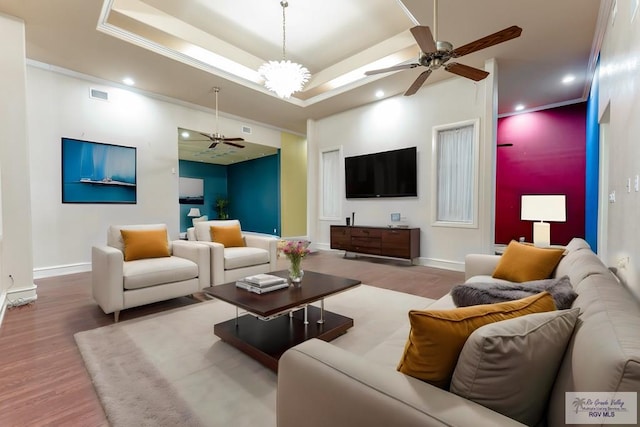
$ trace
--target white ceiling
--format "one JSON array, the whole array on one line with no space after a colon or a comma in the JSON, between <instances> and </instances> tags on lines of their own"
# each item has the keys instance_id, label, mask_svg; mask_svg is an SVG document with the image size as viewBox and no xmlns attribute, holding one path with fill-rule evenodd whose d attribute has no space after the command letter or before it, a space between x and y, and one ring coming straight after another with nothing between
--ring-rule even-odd
<instances>
[{"instance_id":1,"label":"white ceiling","mask_svg":"<svg viewBox=\"0 0 640 427\"><path fill-rule=\"evenodd\" d=\"M287 58L304 64L314 75L305 90L289 100L281 100L265 90L259 81L252 80L259 65L266 60L280 60L282 55L282 9L278 0L0 0L0 12L22 18L26 23L27 58L116 83L127 75L134 78L138 89L214 109L211 87L220 86L224 95L224 113L302 133L306 133L306 120L319 118L375 101L375 90L382 89L387 97L403 93L422 70L415 69L363 78L337 89L327 83L355 69L379 68L416 59L418 49L408 30L417 23L433 27L433 2L424 0L290 0L286 10ZM521 37L461 58L456 61L483 69L485 59L498 58L499 114L508 114L518 102L531 109L585 99L597 54L599 0L547 0L525 1L503 0L448 0L438 2L438 39L450 41L456 47L513 25L524 28ZM213 52L224 59L242 66L244 78L194 59L193 52L209 55ZM460 78L439 69L426 82L432 84L445 78ZM563 86L559 81L567 72L577 75L573 85Z\"/></svg>"}]
</instances>

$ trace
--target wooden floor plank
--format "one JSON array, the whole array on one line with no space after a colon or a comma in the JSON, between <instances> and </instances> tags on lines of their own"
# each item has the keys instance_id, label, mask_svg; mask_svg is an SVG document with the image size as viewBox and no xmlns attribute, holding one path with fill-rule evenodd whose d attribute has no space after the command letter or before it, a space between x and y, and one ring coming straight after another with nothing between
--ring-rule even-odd
<instances>
[{"instance_id":1,"label":"wooden floor plank","mask_svg":"<svg viewBox=\"0 0 640 427\"><path fill-rule=\"evenodd\" d=\"M36 280L38 297L35 303L7 310L0 332L0 427L43 426L107 426L108 423L74 340L74 333L114 323L113 316L104 314L91 298L91 278L89 272ZM345 258L338 253L321 251L308 256L303 262L303 269L344 276L360 280L366 284L436 299L447 293L453 285L463 281L463 273L412 265L404 261L367 257ZM123 311L120 317L122 321L197 303L205 297L197 294L195 298L184 297ZM279 259L278 269L287 268L287 259Z\"/></svg>"}]
</instances>

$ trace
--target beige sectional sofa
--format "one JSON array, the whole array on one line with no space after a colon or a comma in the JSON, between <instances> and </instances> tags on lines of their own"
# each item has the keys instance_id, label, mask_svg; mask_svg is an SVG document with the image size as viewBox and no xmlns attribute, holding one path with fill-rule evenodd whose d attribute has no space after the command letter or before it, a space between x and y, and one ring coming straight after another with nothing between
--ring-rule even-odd
<instances>
[{"instance_id":1,"label":"beige sectional sofa","mask_svg":"<svg viewBox=\"0 0 640 427\"><path fill-rule=\"evenodd\" d=\"M395 359L380 363L381 357L370 357L353 354L320 340L310 340L286 352L279 361L277 416L279 427L314 426L350 427L359 426L506 426L523 424L475 402L398 372L396 366L407 335L403 337L395 336L380 345ZM583 239L572 239L554 273L556 279L567 275L578 295L571 308L579 308L580 313L558 368L542 418L551 427L565 426L565 392L640 392L640 304L599 259ZM466 256L465 273L468 281L490 281L500 256L475 254ZM454 308L452 298L448 294L428 308ZM526 385L522 385L524 390L534 390Z\"/></svg>"}]
</instances>

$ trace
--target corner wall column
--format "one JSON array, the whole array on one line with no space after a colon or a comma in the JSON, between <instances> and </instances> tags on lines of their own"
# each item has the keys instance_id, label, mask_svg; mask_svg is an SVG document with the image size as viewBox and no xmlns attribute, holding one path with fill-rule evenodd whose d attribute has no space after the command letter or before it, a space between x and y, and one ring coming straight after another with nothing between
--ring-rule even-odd
<instances>
[{"instance_id":1,"label":"corner wall column","mask_svg":"<svg viewBox=\"0 0 640 427\"><path fill-rule=\"evenodd\" d=\"M4 41L0 46L0 82L0 147L0 201L1 211L0 230L2 249L0 257L0 295L5 296L8 304L19 305L36 299L35 286L33 282L33 260L29 149L29 142L27 136L27 102L26 83L25 26L23 20L0 14L0 39Z\"/></svg>"}]
</instances>

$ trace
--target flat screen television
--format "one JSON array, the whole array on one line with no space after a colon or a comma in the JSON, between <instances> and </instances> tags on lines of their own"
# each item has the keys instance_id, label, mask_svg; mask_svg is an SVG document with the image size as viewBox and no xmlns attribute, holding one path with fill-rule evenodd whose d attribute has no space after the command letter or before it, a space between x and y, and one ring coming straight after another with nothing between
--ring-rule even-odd
<instances>
[{"instance_id":1,"label":"flat screen television","mask_svg":"<svg viewBox=\"0 0 640 427\"><path fill-rule=\"evenodd\" d=\"M401 149L364 155L345 157L345 170L346 198L412 197L417 197L417 151L416 147Z\"/></svg>"}]
</instances>

